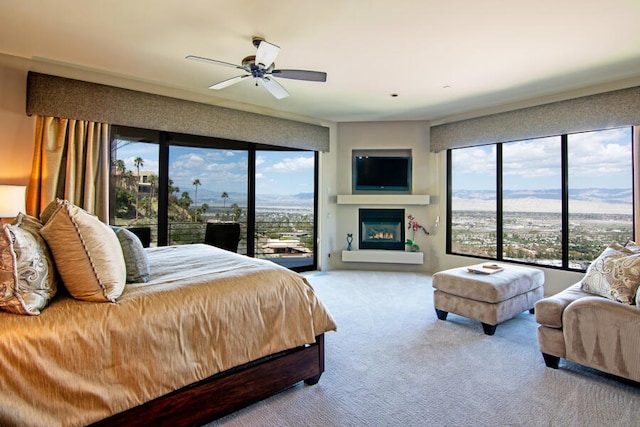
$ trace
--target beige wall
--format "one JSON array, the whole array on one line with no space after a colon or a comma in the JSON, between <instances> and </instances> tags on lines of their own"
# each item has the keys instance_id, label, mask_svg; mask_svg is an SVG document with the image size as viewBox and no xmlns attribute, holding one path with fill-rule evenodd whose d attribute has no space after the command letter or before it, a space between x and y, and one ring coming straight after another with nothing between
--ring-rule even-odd
<instances>
[{"instance_id":1,"label":"beige wall","mask_svg":"<svg viewBox=\"0 0 640 427\"><path fill-rule=\"evenodd\" d=\"M446 242L446 152L434 153L429 152L429 123L424 121L404 122L375 122L339 123L332 141L331 152L323 155L321 202L323 206L320 219L323 225L321 262L323 270L342 269L352 269L435 272L446 269L478 263L478 259L445 254ZM347 246L346 233L354 233L354 241L357 235L358 205L337 205L337 194L352 194L351 165L351 150L386 148L412 149L413 158L413 194L428 194L431 199L428 206L400 206L413 215L430 230L430 236L420 235L418 241L426 259L423 265L358 263L342 263L340 254ZM545 293L551 295L580 280L583 274L543 268L547 279Z\"/></svg>"},{"instance_id":2,"label":"beige wall","mask_svg":"<svg viewBox=\"0 0 640 427\"><path fill-rule=\"evenodd\" d=\"M429 127L428 122L415 121L413 122L363 122L341 123L337 124L337 140L335 170L323 170L323 173L333 174L336 178L335 186L327 186L324 190L328 195L328 207L332 213L335 231L329 242L325 242L324 265L329 269L344 269L421 270L428 271L430 264L429 258L422 266L395 264L352 263L343 263L341 259L341 251L347 248L346 235L351 232L354 236L354 249L357 249L358 222L358 205L337 205L337 195L352 195L352 150L405 149L410 149L412 153L412 194L431 195L435 191L434 180L431 174L433 168L432 159L434 155L430 154L428 141ZM433 227L433 206L417 206L386 206L403 208L431 231ZM424 252L428 251L431 245L430 236L420 235L416 239Z\"/></svg>"},{"instance_id":3,"label":"beige wall","mask_svg":"<svg viewBox=\"0 0 640 427\"><path fill-rule=\"evenodd\" d=\"M445 255L446 160L445 153L429 153L429 123L422 121L409 122L371 122L324 124L330 127L330 152L321 154L320 162L319 265L322 270L345 269L412 270L429 273L448 268L476 263L477 259ZM343 263L340 256L342 250L346 248L346 233L356 233L357 206L337 205L337 194L351 194L351 149L380 149L385 148L411 148L414 157L413 172L413 194L429 194L432 202L427 206L413 206L405 208L430 230L431 236L421 235L417 240L425 254L425 264L418 266L394 264ZM26 73L34 65L29 61L0 55L0 184L27 185L30 172L34 140L34 119L25 114L26 95ZM553 293L579 280L582 274L544 269L547 276L546 293ZM440 220L439 227L435 226L438 216ZM40 68L41 72L55 72ZM96 81L93 75L91 81Z\"/></svg>"},{"instance_id":4,"label":"beige wall","mask_svg":"<svg viewBox=\"0 0 640 427\"><path fill-rule=\"evenodd\" d=\"M32 162L34 141L34 118L27 116L25 112L26 100L26 82L27 64L18 60L13 60L0 56L0 184L21 185L27 185Z\"/></svg>"}]
</instances>

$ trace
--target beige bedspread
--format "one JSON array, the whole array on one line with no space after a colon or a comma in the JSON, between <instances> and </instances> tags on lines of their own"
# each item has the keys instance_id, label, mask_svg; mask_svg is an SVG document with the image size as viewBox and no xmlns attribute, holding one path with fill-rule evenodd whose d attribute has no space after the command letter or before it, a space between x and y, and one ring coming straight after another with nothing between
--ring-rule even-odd
<instances>
[{"instance_id":1,"label":"beige bedspread","mask_svg":"<svg viewBox=\"0 0 640 427\"><path fill-rule=\"evenodd\" d=\"M0 312L0 425L84 425L107 417L222 371L279 351L314 342L315 336L336 328L334 321L303 277L270 262L237 255L206 245L190 245L147 249L151 265L151 281L143 284L128 284L117 303L82 302L60 295L38 316L21 316Z\"/></svg>"}]
</instances>

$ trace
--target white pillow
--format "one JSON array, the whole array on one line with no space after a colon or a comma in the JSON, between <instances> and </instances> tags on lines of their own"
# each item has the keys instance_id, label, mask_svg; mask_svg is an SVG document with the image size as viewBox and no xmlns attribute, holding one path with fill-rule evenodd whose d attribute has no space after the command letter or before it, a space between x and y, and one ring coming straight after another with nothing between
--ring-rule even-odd
<instances>
[{"instance_id":1,"label":"white pillow","mask_svg":"<svg viewBox=\"0 0 640 427\"><path fill-rule=\"evenodd\" d=\"M123 292L126 279L126 269L122 250L118 239L109 226L103 223L96 217L67 201L62 201L58 206L41 230L41 234L49 245L58 271L64 285L73 297L80 300L102 302L114 302Z\"/></svg>"}]
</instances>

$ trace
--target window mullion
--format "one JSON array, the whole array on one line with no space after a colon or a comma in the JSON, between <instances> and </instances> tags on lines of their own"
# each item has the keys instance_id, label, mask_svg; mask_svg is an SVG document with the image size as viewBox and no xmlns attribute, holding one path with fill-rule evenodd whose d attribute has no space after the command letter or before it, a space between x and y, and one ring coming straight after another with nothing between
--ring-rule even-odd
<instances>
[{"instance_id":1,"label":"window mullion","mask_svg":"<svg viewBox=\"0 0 640 427\"><path fill-rule=\"evenodd\" d=\"M569 268L569 183L568 148L568 135L564 133L561 137L561 188L562 206L561 221L562 225L561 236L562 258L562 268Z\"/></svg>"},{"instance_id":2,"label":"window mullion","mask_svg":"<svg viewBox=\"0 0 640 427\"><path fill-rule=\"evenodd\" d=\"M158 193L158 217L157 242L158 246L166 246L168 243L168 229L169 223L168 219L169 181L169 147L168 134L165 132L160 132L159 137L159 159L158 182L159 186Z\"/></svg>"},{"instance_id":3,"label":"window mullion","mask_svg":"<svg viewBox=\"0 0 640 427\"><path fill-rule=\"evenodd\" d=\"M503 144L499 142L496 146L496 214L497 218L496 225L496 260L503 260L504 251L503 244L503 169L503 150L502 152Z\"/></svg>"}]
</instances>

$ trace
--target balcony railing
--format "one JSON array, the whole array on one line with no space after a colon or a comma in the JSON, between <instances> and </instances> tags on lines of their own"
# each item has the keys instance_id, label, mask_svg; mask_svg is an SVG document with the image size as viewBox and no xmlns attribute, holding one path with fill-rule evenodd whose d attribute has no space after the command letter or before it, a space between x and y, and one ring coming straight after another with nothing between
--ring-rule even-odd
<instances>
[{"instance_id":1,"label":"balcony railing","mask_svg":"<svg viewBox=\"0 0 640 427\"><path fill-rule=\"evenodd\" d=\"M257 221L255 228L256 232L255 243L255 257L269 260L288 267L308 265L313 264L314 250L313 222L308 221L291 223L286 221ZM186 222L169 222L168 244L175 245L205 242L206 223ZM241 236L237 252L241 254L247 254L247 234L246 223L241 222Z\"/></svg>"}]
</instances>

